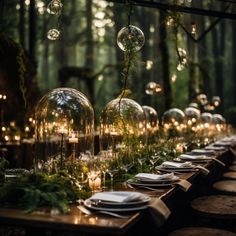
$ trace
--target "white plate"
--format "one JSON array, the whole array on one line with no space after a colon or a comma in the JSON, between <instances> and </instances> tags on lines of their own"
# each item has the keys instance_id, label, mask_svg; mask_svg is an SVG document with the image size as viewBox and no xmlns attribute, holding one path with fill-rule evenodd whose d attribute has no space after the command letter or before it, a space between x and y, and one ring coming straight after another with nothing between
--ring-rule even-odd
<instances>
[{"instance_id":1,"label":"white plate","mask_svg":"<svg viewBox=\"0 0 236 236\"><path fill-rule=\"evenodd\" d=\"M92 210L99 210L115 212L122 212L133 211L142 210L147 208L147 204L139 206L133 206L135 207L130 206L126 207L125 206L121 208L109 207L101 207L92 205L91 201L92 200L88 199L84 201L84 206Z\"/></svg>"},{"instance_id":2,"label":"white plate","mask_svg":"<svg viewBox=\"0 0 236 236\"><path fill-rule=\"evenodd\" d=\"M166 170L170 171L185 172L189 172L194 171L197 169L190 167L183 167L179 168L175 167L158 166L154 169L159 170L161 171L162 169L163 171Z\"/></svg>"},{"instance_id":3,"label":"white plate","mask_svg":"<svg viewBox=\"0 0 236 236\"><path fill-rule=\"evenodd\" d=\"M148 195L144 194L142 194L143 196L143 198L139 200L131 201L121 202L117 202L105 201L101 200L89 199L91 203L91 205L95 206L95 207L99 206L97 207L101 207L103 208L107 206L116 207L116 206L119 207L125 207L135 205L141 205L149 202L151 199Z\"/></svg>"},{"instance_id":4,"label":"white plate","mask_svg":"<svg viewBox=\"0 0 236 236\"><path fill-rule=\"evenodd\" d=\"M134 179L130 179L126 181L128 182L127 183L131 185L132 186L138 186L142 187L140 186L146 187L144 186L149 187L166 187L170 186L174 183L178 181L180 179L168 182L160 182L158 183L150 181L148 182L141 182Z\"/></svg>"}]
</instances>

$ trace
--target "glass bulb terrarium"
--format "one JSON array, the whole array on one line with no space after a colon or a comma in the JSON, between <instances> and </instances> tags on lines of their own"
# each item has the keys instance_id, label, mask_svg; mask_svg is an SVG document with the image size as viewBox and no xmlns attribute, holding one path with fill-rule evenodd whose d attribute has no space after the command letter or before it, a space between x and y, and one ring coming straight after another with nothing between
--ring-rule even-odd
<instances>
[{"instance_id":1,"label":"glass bulb terrarium","mask_svg":"<svg viewBox=\"0 0 236 236\"><path fill-rule=\"evenodd\" d=\"M73 166L78 160L93 155L94 129L94 114L93 109L88 99L80 92L74 89L68 88L57 88L45 95L38 103L36 109L36 126L35 130L36 144L36 151L35 166L36 170L45 171L49 173L57 172L59 170Z\"/></svg>"},{"instance_id":2,"label":"glass bulb terrarium","mask_svg":"<svg viewBox=\"0 0 236 236\"><path fill-rule=\"evenodd\" d=\"M186 120L186 124L187 128L195 132L197 132L200 127L199 124L200 114L200 110L196 108L192 107L187 107L184 112L185 114Z\"/></svg>"},{"instance_id":3,"label":"glass bulb terrarium","mask_svg":"<svg viewBox=\"0 0 236 236\"><path fill-rule=\"evenodd\" d=\"M159 122L158 115L157 111L153 108L149 106L142 106L143 109L146 117L146 128L148 135L149 136L156 133L158 130L159 126Z\"/></svg>"},{"instance_id":4,"label":"glass bulb terrarium","mask_svg":"<svg viewBox=\"0 0 236 236\"><path fill-rule=\"evenodd\" d=\"M118 98L109 102L102 111L100 117L100 150L106 150L114 155L121 150L126 150L130 153L138 147L136 146L141 146L145 144L147 139L146 134L146 121L145 114L142 108L138 103L131 99L127 98Z\"/></svg>"},{"instance_id":5,"label":"glass bulb terrarium","mask_svg":"<svg viewBox=\"0 0 236 236\"><path fill-rule=\"evenodd\" d=\"M173 108L168 110L163 114L162 121L164 132L168 134L170 136L180 136L181 132L184 131L185 127L186 127L185 122L185 115L183 111L177 108Z\"/></svg>"}]
</instances>

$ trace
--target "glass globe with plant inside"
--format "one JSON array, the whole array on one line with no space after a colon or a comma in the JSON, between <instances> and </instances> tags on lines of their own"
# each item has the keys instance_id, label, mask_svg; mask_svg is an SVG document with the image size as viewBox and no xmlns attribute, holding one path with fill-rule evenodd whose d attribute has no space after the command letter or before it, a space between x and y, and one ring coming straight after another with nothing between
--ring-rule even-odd
<instances>
[{"instance_id":1,"label":"glass globe with plant inside","mask_svg":"<svg viewBox=\"0 0 236 236\"><path fill-rule=\"evenodd\" d=\"M70 88L57 88L46 94L37 104L35 117L36 125L35 132L36 142L35 165L36 171L44 171L48 173L53 173L65 169L70 172L76 172L78 161L88 159L93 154L94 132L94 114L92 106L86 96L77 90Z\"/></svg>"},{"instance_id":2,"label":"glass globe with plant inside","mask_svg":"<svg viewBox=\"0 0 236 236\"><path fill-rule=\"evenodd\" d=\"M167 135L172 137L177 136L181 136L182 133L186 127L185 120L185 115L183 111L177 108L172 108L164 112L162 119L162 123L164 131Z\"/></svg>"}]
</instances>

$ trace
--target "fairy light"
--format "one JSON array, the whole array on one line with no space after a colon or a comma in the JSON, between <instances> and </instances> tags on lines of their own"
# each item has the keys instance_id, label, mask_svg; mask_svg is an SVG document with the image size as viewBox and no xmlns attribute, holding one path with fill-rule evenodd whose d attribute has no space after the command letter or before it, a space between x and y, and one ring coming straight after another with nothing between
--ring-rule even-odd
<instances>
[{"instance_id":1,"label":"fairy light","mask_svg":"<svg viewBox=\"0 0 236 236\"><path fill-rule=\"evenodd\" d=\"M166 22L167 27L168 26L172 26L174 21L174 19L170 16L168 16Z\"/></svg>"},{"instance_id":2,"label":"fairy light","mask_svg":"<svg viewBox=\"0 0 236 236\"><path fill-rule=\"evenodd\" d=\"M191 34L195 35L197 31L197 28L196 23L193 22L191 25Z\"/></svg>"},{"instance_id":3,"label":"fairy light","mask_svg":"<svg viewBox=\"0 0 236 236\"><path fill-rule=\"evenodd\" d=\"M149 70L151 69L153 65L153 61L149 60L147 60L146 63L146 69Z\"/></svg>"}]
</instances>

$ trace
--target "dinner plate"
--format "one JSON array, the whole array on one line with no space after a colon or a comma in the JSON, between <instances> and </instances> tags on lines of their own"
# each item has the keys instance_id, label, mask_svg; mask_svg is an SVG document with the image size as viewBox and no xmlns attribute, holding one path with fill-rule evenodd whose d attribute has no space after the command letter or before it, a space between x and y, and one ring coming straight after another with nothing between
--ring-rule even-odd
<instances>
[{"instance_id":1,"label":"dinner plate","mask_svg":"<svg viewBox=\"0 0 236 236\"><path fill-rule=\"evenodd\" d=\"M98 210L115 212L119 212L136 211L146 209L148 205L146 201L146 204L138 205L140 206L134 205L135 206L127 205L123 205L123 207L114 207L104 206L96 205L96 206L92 203L90 199L88 199L84 201L84 206L88 208L89 209L94 210ZM149 200L150 202L150 199Z\"/></svg>"},{"instance_id":2,"label":"dinner plate","mask_svg":"<svg viewBox=\"0 0 236 236\"><path fill-rule=\"evenodd\" d=\"M174 183L178 181L179 181L179 177L176 176L177 178L171 181L167 182L155 182L151 181L145 182L141 181L143 182L136 180L138 179L131 179L127 180L127 183L131 185L132 186L143 187L141 186L146 187L144 186L149 187L168 187L172 185Z\"/></svg>"},{"instance_id":3,"label":"dinner plate","mask_svg":"<svg viewBox=\"0 0 236 236\"><path fill-rule=\"evenodd\" d=\"M91 205L95 206L95 207L99 206L100 207L107 207L105 206L114 207L119 207L136 206L140 205L147 204L151 199L148 195L142 194L142 199L132 201L118 202L107 201L94 199L88 199L91 201Z\"/></svg>"},{"instance_id":4,"label":"dinner plate","mask_svg":"<svg viewBox=\"0 0 236 236\"><path fill-rule=\"evenodd\" d=\"M155 180L146 178L140 178L134 177L133 180L137 182L144 183L160 184L166 184L178 181L179 179L179 177L177 176L173 176L173 178L163 179L159 179Z\"/></svg>"},{"instance_id":5,"label":"dinner plate","mask_svg":"<svg viewBox=\"0 0 236 236\"><path fill-rule=\"evenodd\" d=\"M181 168L173 167L159 166L158 166L154 169L162 171L161 170L175 171L180 172L188 172L195 171L196 169L192 167L179 167Z\"/></svg>"}]
</instances>

